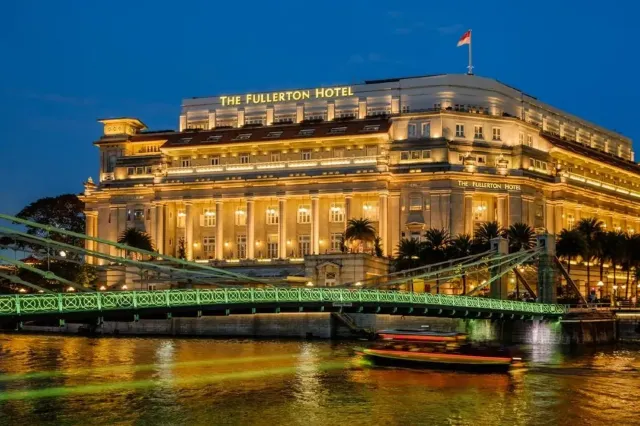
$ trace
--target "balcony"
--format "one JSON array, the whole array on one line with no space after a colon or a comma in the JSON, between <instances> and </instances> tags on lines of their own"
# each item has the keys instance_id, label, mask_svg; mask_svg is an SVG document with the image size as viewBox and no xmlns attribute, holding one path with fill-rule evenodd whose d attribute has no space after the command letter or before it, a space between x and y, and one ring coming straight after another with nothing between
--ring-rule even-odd
<instances>
[{"instance_id":1,"label":"balcony","mask_svg":"<svg viewBox=\"0 0 640 426\"><path fill-rule=\"evenodd\" d=\"M342 157L306 160L294 160L274 162L269 162L245 164L233 164L210 166L176 167L171 167L167 169L167 175L179 175L235 172L242 171L275 170L292 169L311 168L336 167L352 165L366 165L364 164L376 165L382 156L364 156L362 157Z\"/></svg>"}]
</instances>

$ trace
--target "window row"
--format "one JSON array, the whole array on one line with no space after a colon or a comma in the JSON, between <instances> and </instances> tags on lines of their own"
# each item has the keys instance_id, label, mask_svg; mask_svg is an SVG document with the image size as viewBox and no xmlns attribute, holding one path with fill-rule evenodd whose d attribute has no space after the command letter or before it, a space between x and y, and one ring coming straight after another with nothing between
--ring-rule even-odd
<instances>
[{"instance_id":1,"label":"window row","mask_svg":"<svg viewBox=\"0 0 640 426\"><path fill-rule=\"evenodd\" d=\"M401 151L400 156L400 161L410 161L427 160L431 160L431 150L413 150L411 151Z\"/></svg>"},{"instance_id":2,"label":"window row","mask_svg":"<svg viewBox=\"0 0 640 426\"><path fill-rule=\"evenodd\" d=\"M422 122L420 123L409 123L408 126L407 135L408 139L412 139L421 137L424 138L431 138L430 126L430 122ZM421 133L418 133L419 129Z\"/></svg>"},{"instance_id":3,"label":"window row","mask_svg":"<svg viewBox=\"0 0 640 426\"><path fill-rule=\"evenodd\" d=\"M151 166L147 166L143 167L128 167L127 170L127 174L128 176L137 175L152 174L153 172L153 167Z\"/></svg>"},{"instance_id":4,"label":"window row","mask_svg":"<svg viewBox=\"0 0 640 426\"><path fill-rule=\"evenodd\" d=\"M329 213L329 221L335 223L341 223L345 221L346 217L346 213L344 203L340 202L335 202L330 204ZM366 201L362 206L362 217L374 221L379 221L379 205L377 201ZM199 222L201 227L215 227L217 222L215 208L205 208ZM299 204L297 211L296 222L299 224L311 224L311 206L308 204ZM266 210L266 225L279 225L279 211L277 206L268 206ZM234 221L235 225L240 226L246 225L246 210L242 207L238 207L234 213ZM184 228L186 223L186 211L182 209L177 212L177 228ZM141 209L140 214L144 214Z\"/></svg>"},{"instance_id":5,"label":"window row","mask_svg":"<svg viewBox=\"0 0 640 426\"><path fill-rule=\"evenodd\" d=\"M481 140L485 139L484 127L481 125L474 125L474 139ZM492 127L492 131L491 138L492 141L501 141L501 127ZM455 136L461 138L465 138L465 125L458 123L455 128Z\"/></svg>"}]
</instances>

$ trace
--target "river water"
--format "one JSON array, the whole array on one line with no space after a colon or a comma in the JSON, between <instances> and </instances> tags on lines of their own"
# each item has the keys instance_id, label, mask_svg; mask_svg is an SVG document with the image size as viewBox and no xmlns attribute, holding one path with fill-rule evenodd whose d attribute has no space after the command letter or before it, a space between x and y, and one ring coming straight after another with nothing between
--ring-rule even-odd
<instances>
[{"instance_id":1,"label":"river water","mask_svg":"<svg viewBox=\"0 0 640 426\"><path fill-rule=\"evenodd\" d=\"M141 338L97 338L45 335L0 335L0 425L70 424L203 425L361 425L619 425L640 424L640 348L600 348L580 354L570 354L551 346L523 347L528 363L527 368L501 375L482 375L448 372L376 369L359 364L352 354L353 342L334 343L321 341Z\"/></svg>"}]
</instances>

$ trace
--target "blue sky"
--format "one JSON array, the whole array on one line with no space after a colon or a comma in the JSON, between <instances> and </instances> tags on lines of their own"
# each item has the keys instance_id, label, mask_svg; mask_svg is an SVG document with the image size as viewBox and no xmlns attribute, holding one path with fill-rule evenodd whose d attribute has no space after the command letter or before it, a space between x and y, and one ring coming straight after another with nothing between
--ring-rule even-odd
<instances>
[{"instance_id":1,"label":"blue sky","mask_svg":"<svg viewBox=\"0 0 640 426\"><path fill-rule=\"evenodd\" d=\"M467 48L456 48L457 40L467 28L472 28L475 74L499 79L551 104L633 138L638 152L640 137L636 108L640 93L636 72L640 67L636 30L640 6L631 0L602 2L588 0L519 2L343 1L304 2L300 1L261 2L169 1L43 1L19 0L2 5L4 18L0 33L0 129L2 135L0 161L0 212L14 213L29 202L43 196L82 191L82 182L89 176L97 177L97 149L90 144L102 133L96 118L115 116L136 116L155 129L177 128L181 99L185 97L357 82L370 79L441 73L465 73Z\"/></svg>"}]
</instances>

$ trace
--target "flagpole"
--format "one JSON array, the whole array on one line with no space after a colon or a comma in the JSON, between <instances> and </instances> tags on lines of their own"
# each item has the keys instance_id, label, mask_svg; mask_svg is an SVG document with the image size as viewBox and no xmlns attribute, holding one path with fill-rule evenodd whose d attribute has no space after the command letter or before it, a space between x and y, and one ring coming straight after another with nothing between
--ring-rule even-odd
<instances>
[{"instance_id":1,"label":"flagpole","mask_svg":"<svg viewBox=\"0 0 640 426\"><path fill-rule=\"evenodd\" d=\"M469 45L468 43L469 48L468 50L469 56L468 75L473 75L472 56L472 30L469 30Z\"/></svg>"}]
</instances>

